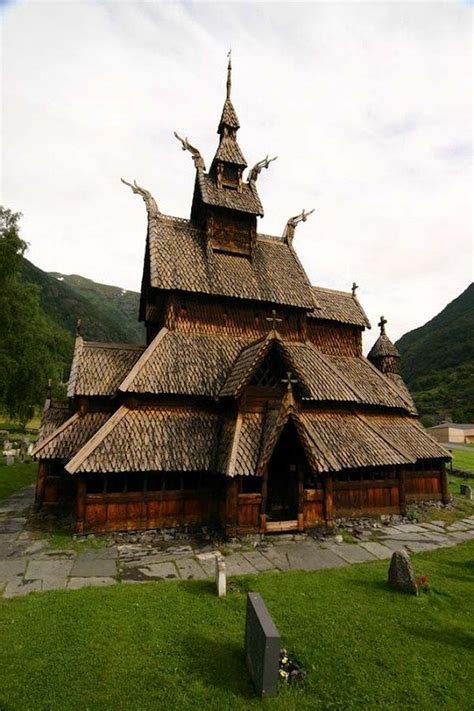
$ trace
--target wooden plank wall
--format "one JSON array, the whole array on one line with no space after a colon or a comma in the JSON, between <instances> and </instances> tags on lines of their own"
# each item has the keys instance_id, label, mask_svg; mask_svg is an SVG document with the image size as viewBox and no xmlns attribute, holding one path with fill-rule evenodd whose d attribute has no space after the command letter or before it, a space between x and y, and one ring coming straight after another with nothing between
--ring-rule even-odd
<instances>
[{"instance_id":1,"label":"wooden plank wall","mask_svg":"<svg viewBox=\"0 0 474 711\"><path fill-rule=\"evenodd\" d=\"M407 472L405 483L406 497L407 502L414 502L422 500L441 500L442 496L442 488L441 475L439 470L433 469L434 470L414 471Z\"/></svg>"},{"instance_id":2,"label":"wooden plank wall","mask_svg":"<svg viewBox=\"0 0 474 711\"><path fill-rule=\"evenodd\" d=\"M82 505L83 517L82 526L78 516L77 531L95 531L99 532L142 529L191 525L205 525L215 522L218 512L219 497L207 490L179 490L175 491L156 491L98 494L82 493L83 501Z\"/></svg>"}]
</instances>

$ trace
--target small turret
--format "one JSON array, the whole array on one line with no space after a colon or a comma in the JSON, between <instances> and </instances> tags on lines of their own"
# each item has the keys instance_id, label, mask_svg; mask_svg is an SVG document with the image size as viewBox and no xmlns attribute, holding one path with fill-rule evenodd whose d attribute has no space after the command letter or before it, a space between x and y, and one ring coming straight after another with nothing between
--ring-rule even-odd
<instances>
[{"instance_id":1,"label":"small turret","mask_svg":"<svg viewBox=\"0 0 474 711\"><path fill-rule=\"evenodd\" d=\"M386 334L385 329L386 319L382 316L378 325L380 328L380 335L367 356L369 361L379 370L383 373L392 373L398 375L400 374L400 355L397 349Z\"/></svg>"}]
</instances>

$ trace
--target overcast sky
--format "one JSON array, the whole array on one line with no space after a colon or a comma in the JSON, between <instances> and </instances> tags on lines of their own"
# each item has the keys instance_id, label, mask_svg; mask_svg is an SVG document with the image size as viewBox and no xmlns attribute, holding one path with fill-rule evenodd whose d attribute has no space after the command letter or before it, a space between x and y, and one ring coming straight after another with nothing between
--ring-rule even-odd
<instances>
[{"instance_id":1,"label":"overcast sky","mask_svg":"<svg viewBox=\"0 0 474 711\"><path fill-rule=\"evenodd\" d=\"M360 286L359 296L374 327L382 312L389 320L387 331L394 339L432 317L472 282L472 4L460 2L432 3L248 3L74 2L0 2L2 18L2 204L23 213L23 236L31 245L27 256L42 269L76 274L139 291L143 259L146 223L143 201L120 183L120 176L151 189L163 213L188 217L194 181L194 166L172 135L175 129L199 147L209 166L217 144L216 130L225 94L226 53L233 47L233 102L240 120L239 143L250 166L268 153L279 157L260 177L258 185L265 212L258 231L280 235L289 216L313 207L317 211L296 230L295 246L313 284L348 290L355 279ZM376 335L371 331L365 341L368 346Z\"/></svg>"}]
</instances>

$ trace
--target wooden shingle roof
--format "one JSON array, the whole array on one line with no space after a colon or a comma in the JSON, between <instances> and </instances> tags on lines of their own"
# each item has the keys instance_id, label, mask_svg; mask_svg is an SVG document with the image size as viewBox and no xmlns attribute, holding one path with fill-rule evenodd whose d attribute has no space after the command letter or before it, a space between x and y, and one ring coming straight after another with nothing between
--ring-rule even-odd
<instances>
[{"instance_id":1,"label":"wooden shingle roof","mask_svg":"<svg viewBox=\"0 0 474 711\"><path fill-rule=\"evenodd\" d=\"M72 397L80 395L89 396L112 396L117 390L119 385L143 352L145 346L111 343L86 342L79 336L76 340L67 393L68 397Z\"/></svg>"},{"instance_id":2,"label":"wooden shingle roof","mask_svg":"<svg viewBox=\"0 0 474 711\"><path fill-rule=\"evenodd\" d=\"M223 207L260 216L264 214L262 205L260 201L256 187L253 183L243 183L241 192L235 189L228 187L218 187L210 175L205 173L200 169L197 173L197 185L200 191L201 197L205 204L217 207ZM245 160L239 149L237 144L231 145L226 143L222 149L223 154L227 156L224 160L230 160L232 155L236 158L236 162L240 164L240 160ZM219 147L216 158L220 157L221 148Z\"/></svg>"},{"instance_id":3,"label":"wooden shingle roof","mask_svg":"<svg viewBox=\"0 0 474 711\"><path fill-rule=\"evenodd\" d=\"M39 442L33 450L33 455L40 459L70 459L94 434L107 420L110 416L110 413L97 412L87 412L83 414L79 413L74 414L57 428L46 438Z\"/></svg>"},{"instance_id":4,"label":"wooden shingle roof","mask_svg":"<svg viewBox=\"0 0 474 711\"><path fill-rule=\"evenodd\" d=\"M171 331L163 327L130 371L120 386L120 390L124 392L163 394L199 395L214 397L219 393L226 376L239 352L249 341L231 336Z\"/></svg>"},{"instance_id":5,"label":"wooden shingle roof","mask_svg":"<svg viewBox=\"0 0 474 711\"><path fill-rule=\"evenodd\" d=\"M313 308L314 302L309 281L293 249L281 240L257 237L252 259L244 256L216 252L207 247L204 233L185 220L159 216L151 219L148 242L148 252L150 276L150 286L157 289L201 293L260 301L304 308Z\"/></svg>"},{"instance_id":6,"label":"wooden shingle roof","mask_svg":"<svg viewBox=\"0 0 474 711\"><path fill-rule=\"evenodd\" d=\"M370 323L364 311L357 298L350 293L336 290L313 286L313 292L316 302L314 309L308 313L308 317L312 318L332 321L364 327L371 328Z\"/></svg>"},{"instance_id":7,"label":"wooden shingle roof","mask_svg":"<svg viewBox=\"0 0 474 711\"><path fill-rule=\"evenodd\" d=\"M379 357L390 356L400 358L400 353L396 347L389 338L385 334L381 334L376 341L372 347L368 355L368 358L371 359Z\"/></svg>"},{"instance_id":8,"label":"wooden shingle roof","mask_svg":"<svg viewBox=\"0 0 474 711\"><path fill-rule=\"evenodd\" d=\"M200 471L213 470L219 433L220 418L216 414L193 408L144 407L137 409L131 409L123 405L73 458L66 466L66 470L70 473L145 471Z\"/></svg>"},{"instance_id":9,"label":"wooden shingle roof","mask_svg":"<svg viewBox=\"0 0 474 711\"><path fill-rule=\"evenodd\" d=\"M47 439L59 427L68 420L71 414L68 402L61 403L51 402L48 400L44 411L42 417L39 429L38 439L36 443L36 447Z\"/></svg>"}]
</instances>

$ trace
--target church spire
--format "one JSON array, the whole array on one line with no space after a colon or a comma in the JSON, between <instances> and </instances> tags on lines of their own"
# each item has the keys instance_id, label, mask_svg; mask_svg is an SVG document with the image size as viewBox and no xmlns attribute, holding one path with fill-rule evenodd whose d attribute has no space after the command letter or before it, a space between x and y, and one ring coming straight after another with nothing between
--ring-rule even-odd
<instances>
[{"instance_id":1,"label":"church spire","mask_svg":"<svg viewBox=\"0 0 474 711\"><path fill-rule=\"evenodd\" d=\"M385 326L387 322L384 316L381 316L378 326L380 327L380 335L367 356L368 360L383 373L391 373L400 374L400 354L398 350L386 334Z\"/></svg>"},{"instance_id":2,"label":"church spire","mask_svg":"<svg viewBox=\"0 0 474 711\"><path fill-rule=\"evenodd\" d=\"M227 56L228 56L227 80L226 89L226 99L230 101L231 93L231 75L232 71L231 56L231 52L232 50L230 49Z\"/></svg>"}]
</instances>

